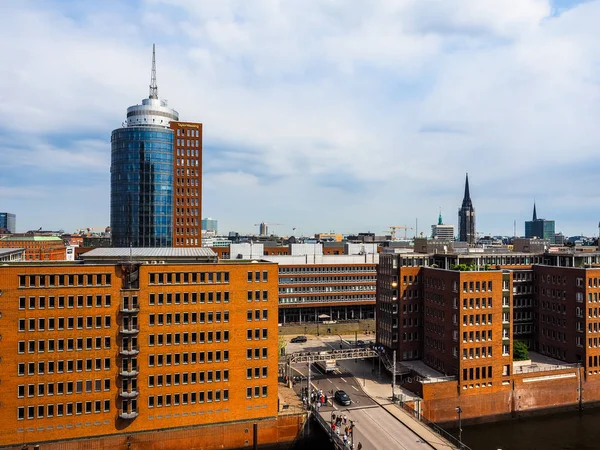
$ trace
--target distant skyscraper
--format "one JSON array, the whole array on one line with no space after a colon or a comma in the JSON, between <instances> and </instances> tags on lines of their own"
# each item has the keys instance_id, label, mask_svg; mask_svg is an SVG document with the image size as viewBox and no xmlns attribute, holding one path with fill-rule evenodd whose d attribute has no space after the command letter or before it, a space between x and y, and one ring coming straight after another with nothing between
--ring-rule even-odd
<instances>
[{"instance_id":1,"label":"distant skyscraper","mask_svg":"<svg viewBox=\"0 0 600 450\"><path fill-rule=\"evenodd\" d=\"M475 221L475 211L470 197L468 175L467 173L465 183L465 190L462 205L458 212L459 226L459 241L471 244L475 244L476 240Z\"/></svg>"},{"instance_id":2,"label":"distant skyscraper","mask_svg":"<svg viewBox=\"0 0 600 450\"><path fill-rule=\"evenodd\" d=\"M437 224L431 226L432 230L432 238L437 239L450 240L454 240L454 225L449 225L443 224L442 216L440 211Z\"/></svg>"},{"instance_id":3,"label":"distant skyscraper","mask_svg":"<svg viewBox=\"0 0 600 450\"><path fill-rule=\"evenodd\" d=\"M534 201L533 212L533 216L531 221L525 221L525 238L538 238L547 240L552 244L556 243L555 225L555 221L551 220L547 220L542 218L538 219L537 216L536 205Z\"/></svg>"},{"instance_id":4,"label":"distant skyscraper","mask_svg":"<svg viewBox=\"0 0 600 450\"><path fill-rule=\"evenodd\" d=\"M113 131L111 138L111 222L113 247L188 247L201 245L201 222L202 123L180 122L178 112L168 107L167 100L159 100L156 79L155 54L153 45L151 81L148 99L142 99L142 104L128 107L127 118L122 127Z\"/></svg>"},{"instance_id":5,"label":"distant skyscraper","mask_svg":"<svg viewBox=\"0 0 600 450\"><path fill-rule=\"evenodd\" d=\"M16 215L11 213L5 212L0 212L0 229L6 229L11 233L16 233Z\"/></svg>"},{"instance_id":6,"label":"distant skyscraper","mask_svg":"<svg viewBox=\"0 0 600 450\"><path fill-rule=\"evenodd\" d=\"M205 231L213 231L218 234L218 221L209 217L210 218L206 218L202 219L202 230Z\"/></svg>"}]
</instances>

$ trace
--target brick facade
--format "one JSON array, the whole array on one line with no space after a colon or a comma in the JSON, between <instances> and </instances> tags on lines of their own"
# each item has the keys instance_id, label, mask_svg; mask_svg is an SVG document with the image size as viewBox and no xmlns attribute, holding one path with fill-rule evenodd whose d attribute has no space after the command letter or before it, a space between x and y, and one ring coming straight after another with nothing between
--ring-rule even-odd
<instances>
[{"instance_id":1,"label":"brick facade","mask_svg":"<svg viewBox=\"0 0 600 450\"><path fill-rule=\"evenodd\" d=\"M0 327L1 405L0 446L147 431L215 423L272 418L277 415L277 265L268 263L237 262L212 264L113 264L11 265L0 268Z\"/></svg>"}]
</instances>

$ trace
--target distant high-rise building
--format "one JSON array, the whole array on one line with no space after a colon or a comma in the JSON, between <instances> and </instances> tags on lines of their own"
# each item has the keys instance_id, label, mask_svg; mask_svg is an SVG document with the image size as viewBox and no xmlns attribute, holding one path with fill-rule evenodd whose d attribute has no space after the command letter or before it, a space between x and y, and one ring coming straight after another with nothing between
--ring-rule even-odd
<instances>
[{"instance_id":1,"label":"distant high-rise building","mask_svg":"<svg viewBox=\"0 0 600 450\"><path fill-rule=\"evenodd\" d=\"M471 244L475 244L476 240L475 221L475 211L470 197L468 175L467 173L465 183L465 190L462 205L458 211L459 227L459 241Z\"/></svg>"},{"instance_id":2,"label":"distant high-rise building","mask_svg":"<svg viewBox=\"0 0 600 450\"><path fill-rule=\"evenodd\" d=\"M437 239L450 240L454 240L454 225L443 224L442 216L440 211L437 224L431 226L432 230L432 238Z\"/></svg>"},{"instance_id":3,"label":"distant high-rise building","mask_svg":"<svg viewBox=\"0 0 600 450\"><path fill-rule=\"evenodd\" d=\"M0 229L5 229L9 231L11 233L16 233L16 215L11 213L5 212L0 212Z\"/></svg>"},{"instance_id":4,"label":"distant high-rise building","mask_svg":"<svg viewBox=\"0 0 600 450\"><path fill-rule=\"evenodd\" d=\"M155 55L153 46L152 68L149 97L142 100L142 104L128 107L127 117L122 127L113 131L111 138L111 226L113 247L185 247L200 246L201 232L201 222L202 123L180 122L178 112L168 107L167 100L159 100L156 79Z\"/></svg>"},{"instance_id":5,"label":"distant high-rise building","mask_svg":"<svg viewBox=\"0 0 600 450\"><path fill-rule=\"evenodd\" d=\"M528 238L536 238L535 237L549 241L552 244L556 243L555 225L555 221L551 220L547 220L542 218L538 219L537 216L536 205L534 201L533 212L533 216L531 221L525 221L525 237Z\"/></svg>"},{"instance_id":6,"label":"distant high-rise building","mask_svg":"<svg viewBox=\"0 0 600 450\"><path fill-rule=\"evenodd\" d=\"M202 219L202 230L205 231L213 231L218 234L218 221L209 217L207 218Z\"/></svg>"}]
</instances>

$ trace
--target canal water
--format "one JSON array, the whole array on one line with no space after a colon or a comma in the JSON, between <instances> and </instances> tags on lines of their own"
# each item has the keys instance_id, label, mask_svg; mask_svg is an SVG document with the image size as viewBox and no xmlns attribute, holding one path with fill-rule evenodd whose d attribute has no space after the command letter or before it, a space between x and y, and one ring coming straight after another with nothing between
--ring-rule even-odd
<instances>
[{"instance_id":1,"label":"canal water","mask_svg":"<svg viewBox=\"0 0 600 450\"><path fill-rule=\"evenodd\" d=\"M600 409L589 409L581 412L577 411L487 424L463 427L463 442L473 450L600 450Z\"/></svg>"},{"instance_id":2,"label":"canal water","mask_svg":"<svg viewBox=\"0 0 600 450\"><path fill-rule=\"evenodd\" d=\"M554 414L473 426L463 426L463 442L473 450L600 450L600 407L580 412L573 412ZM290 450L325 450L333 448L326 433L313 421L309 432L296 441ZM450 430L452 434L456 435L456 430Z\"/></svg>"}]
</instances>

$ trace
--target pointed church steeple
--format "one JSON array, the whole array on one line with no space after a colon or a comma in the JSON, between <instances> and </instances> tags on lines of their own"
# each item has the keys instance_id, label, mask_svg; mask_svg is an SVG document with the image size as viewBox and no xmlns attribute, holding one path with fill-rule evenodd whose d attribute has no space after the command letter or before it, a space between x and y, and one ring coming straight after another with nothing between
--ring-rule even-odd
<instances>
[{"instance_id":1,"label":"pointed church steeple","mask_svg":"<svg viewBox=\"0 0 600 450\"><path fill-rule=\"evenodd\" d=\"M537 220L536 205L534 200L533 213L533 221L536 221Z\"/></svg>"},{"instance_id":2,"label":"pointed church steeple","mask_svg":"<svg viewBox=\"0 0 600 450\"><path fill-rule=\"evenodd\" d=\"M462 205L458 212L459 224L459 241L466 242L473 246L476 242L475 219L475 212L470 195L468 175L467 172L465 180L465 187Z\"/></svg>"},{"instance_id":3,"label":"pointed church steeple","mask_svg":"<svg viewBox=\"0 0 600 450\"><path fill-rule=\"evenodd\" d=\"M462 206L467 206L472 205L472 202L470 196L468 173L466 175L465 184L465 188Z\"/></svg>"},{"instance_id":4,"label":"pointed church steeple","mask_svg":"<svg viewBox=\"0 0 600 450\"><path fill-rule=\"evenodd\" d=\"M438 220L438 225L443 225L442 215L441 212L441 208L440 208Z\"/></svg>"}]
</instances>

